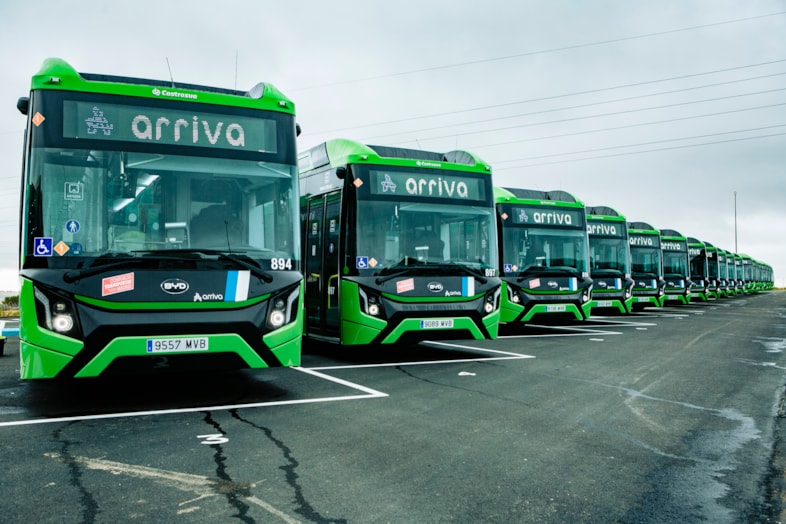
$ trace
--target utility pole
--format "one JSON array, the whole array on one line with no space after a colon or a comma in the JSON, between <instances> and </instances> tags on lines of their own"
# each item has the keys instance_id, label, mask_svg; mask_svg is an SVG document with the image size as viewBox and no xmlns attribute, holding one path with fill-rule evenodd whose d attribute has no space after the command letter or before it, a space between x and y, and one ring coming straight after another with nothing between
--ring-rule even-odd
<instances>
[{"instance_id":1,"label":"utility pole","mask_svg":"<svg viewBox=\"0 0 786 524\"><path fill-rule=\"evenodd\" d=\"M735 249L735 253L738 253L737 236L737 193L738 192L734 191L734 231Z\"/></svg>"}]
</instances>

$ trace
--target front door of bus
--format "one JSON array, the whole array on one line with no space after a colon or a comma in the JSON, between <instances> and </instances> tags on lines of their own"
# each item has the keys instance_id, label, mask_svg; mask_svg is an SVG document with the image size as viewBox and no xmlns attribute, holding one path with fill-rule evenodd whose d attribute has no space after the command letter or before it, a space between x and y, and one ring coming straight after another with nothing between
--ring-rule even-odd
<instances>
[{"instance_id":1,"label":"front door of bus","mask_svg":"<svg viewBox=\"0 0 786 524\"><path fill-rule=\"evenodd\" d=\"M309 201L307 238L305 267L306 271L306 321L307 333L333 337L339 337L338 277L339 257L338 251L340 204L340 192L313 198Z\"/></svg>"}]
</instances>

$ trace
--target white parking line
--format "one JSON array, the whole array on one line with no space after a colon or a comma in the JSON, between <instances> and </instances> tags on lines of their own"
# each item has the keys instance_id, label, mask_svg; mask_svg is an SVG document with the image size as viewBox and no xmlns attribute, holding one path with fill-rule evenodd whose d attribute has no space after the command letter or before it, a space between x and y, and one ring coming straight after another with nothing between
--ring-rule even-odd
<instances>
[{"instance_id":1,"label":"white parking line","mask_svg":"<svg viewBox=\"0 0 786 524\"><path fill-rule=\"evenodd\" d=\"M365 394L279 401L275 401L239 404L204 406L186 408L110 413L91 415L20 420L16 421L0 422L0 427L22 426L40 424L107 419L128 418L146 416L210 411L279 406L363 399L387 397L387 394L367 387L320 373L310 369L294 367L292 369L360 391Z\"/></svg>"},{"instance_id":2,"label":"white parking line","mask_svg":"<svg viewBox=\"0 0 786 524\"><path fill-rule=\"evenodd\" d=\"M431 341L425 341L420 344L434 346L443 346L497 354L506 355L501 357L484 357L460 359L431 360L423 361L410 361L388 362L369 364L356 364L333 366L312 367L311 370L327 370L386 367L411 366L423 365L444 364L506 360L528 359L535 358L535 356L510 352L443 342Z\"/></svg>"}]
</instances>

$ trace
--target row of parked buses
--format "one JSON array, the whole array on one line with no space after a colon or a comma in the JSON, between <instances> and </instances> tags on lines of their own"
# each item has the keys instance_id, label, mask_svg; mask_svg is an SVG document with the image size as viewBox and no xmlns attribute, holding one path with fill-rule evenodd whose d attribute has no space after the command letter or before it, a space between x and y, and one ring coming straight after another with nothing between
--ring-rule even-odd
<instances>
[{"instance_id":1,"label":"row of parked buses","mask_svg":"<svg viewBox=\"0 0 786 524\"><path fill-rule=\"evenodd\" d=\"M153 80L80 73L61 59L48 59L32 80L31 92L16 105L26 117L20 215L20 374L23 379L91 377L117 372L187 369L257 368L300 365L303 336L345 345L374 345L447 338L495 339L501 323L525 323L540 315L561 314L585 320L595 308L615 308L623 312L673 298L684 302L755 291L773 283L768 266L641 223L631 223L609 208L589 208L566 192L493 187L490 165L465 150L442 153L361 144L350 140L332 140L297 155L296 138L299 133L292 102L269 83L241 91Z\"/></svg>"}]
</instances>

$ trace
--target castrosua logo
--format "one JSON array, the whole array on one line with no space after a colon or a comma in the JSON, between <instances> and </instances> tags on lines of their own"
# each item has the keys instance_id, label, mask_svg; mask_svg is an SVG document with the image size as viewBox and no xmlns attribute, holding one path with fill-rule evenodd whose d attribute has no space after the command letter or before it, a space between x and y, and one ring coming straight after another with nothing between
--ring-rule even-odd
<instances>
[{"instance_id":1,"label":"castrosua logo","mask_svg":"<svg viewBox=\"0 0 786 524\"><path fill-rule=\"evenodd\" d=\"M198 95L193 93L187 93L176 91L170 91L166 89L160 89L156 87L152 89L152 94L157 97L161 96L169 98L180 98L194 100L198 100Z\"/></svg>"}]
</instances>

